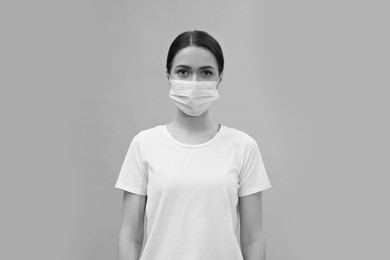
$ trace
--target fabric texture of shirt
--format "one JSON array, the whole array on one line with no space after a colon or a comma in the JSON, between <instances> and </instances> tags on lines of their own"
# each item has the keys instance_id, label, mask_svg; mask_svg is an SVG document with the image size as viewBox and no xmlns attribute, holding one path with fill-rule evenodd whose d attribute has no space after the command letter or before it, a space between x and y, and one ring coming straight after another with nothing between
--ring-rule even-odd
<instances>
[{"instance_id":1,"label":"fabric texture of shirt","mask_svg":"<svg viewBox=\"0 0 390 260\"><path fill-rule=\"evenodd\" d=\"M243 260L240 242L240 216L238 202L240 197L262 191L271 187L257 143L251 136L237 129L222 125L214 137L208 141L201 144L184 144L175 139L170 133L165 125L159 125L154 127L141 131L132 139L120 171L115 187L133 193L147 196L145 215L144 241L142 246L140 260Z\"/></svg>"}]
</instances>

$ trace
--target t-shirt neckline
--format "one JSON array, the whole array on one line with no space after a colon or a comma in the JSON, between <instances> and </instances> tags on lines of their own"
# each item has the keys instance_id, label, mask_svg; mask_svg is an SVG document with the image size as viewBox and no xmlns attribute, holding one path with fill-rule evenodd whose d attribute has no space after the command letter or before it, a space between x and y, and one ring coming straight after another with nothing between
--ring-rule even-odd
<instances>
[{"instance_id":1,"label":"t-shirt neckline","mask_svg":"<svg viewBox=\"0 0 390 260\"><path fill-rule=\"evenodd\" d=\"M164 132L168 135L171 140L178 145L187 148L198 148L206 146L213 142L216 139L221 135L224 130L224 126L221 123L220 125L219 123L220 127L217 133L209 140L203 143L197 144L186 144L179 141L174 138L170 133L167 128L166 124L162 125L163 129L164 127Z\"/></svg>"}]
</instances>

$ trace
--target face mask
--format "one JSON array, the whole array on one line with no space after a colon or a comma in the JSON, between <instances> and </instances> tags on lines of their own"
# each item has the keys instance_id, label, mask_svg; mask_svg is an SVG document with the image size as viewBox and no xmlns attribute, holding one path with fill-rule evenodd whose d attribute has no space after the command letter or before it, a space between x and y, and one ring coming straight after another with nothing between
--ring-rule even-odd
<instances>
[{"instance_id":1,"label":"face mask","mask_svg":"<svg viewBox=\"0 0 390 260\"><path fill-rule=\"evenodd\" d=\"M169 96L174 103L186 114L192 116L197 116L203 113L209 109L213 102L219 98L219 94L216 88L219 81L219 79L216 81L194 81L178 80L170 79L171 90L170 91Z\"/></svg>"}]
</instances>

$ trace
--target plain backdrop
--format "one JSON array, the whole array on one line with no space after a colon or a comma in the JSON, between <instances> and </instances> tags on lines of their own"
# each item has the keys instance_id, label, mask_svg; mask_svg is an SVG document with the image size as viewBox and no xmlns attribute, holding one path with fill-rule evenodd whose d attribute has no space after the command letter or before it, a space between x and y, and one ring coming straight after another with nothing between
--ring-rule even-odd
<instances>
[{"instance_id":1,"label":"plain backdrop","mask_svg":"<svg viewBox=\"0 0 390 260\"><path fill-rule=\"evenodd\" d=\"M385 1L338 0L318 1L301 0L259 1L172 1L147 1L69 0L64 1L2 1L0 5L0 41L1 191L1 259L55 259L96 260L116 259L123 191L113 188L131 140L140 130L171 122L176 108L168 97L169 87L165 73L165 62L169 45L179 33L189 30L206 30L219 41L224 51L226 65L219 98L210 111L213 120L246 132L257 140L273 188L263 193L263 221L267 242L267 260L388 259L389 209L389 69L389 4Z\"/></svg>"}]
</instances>

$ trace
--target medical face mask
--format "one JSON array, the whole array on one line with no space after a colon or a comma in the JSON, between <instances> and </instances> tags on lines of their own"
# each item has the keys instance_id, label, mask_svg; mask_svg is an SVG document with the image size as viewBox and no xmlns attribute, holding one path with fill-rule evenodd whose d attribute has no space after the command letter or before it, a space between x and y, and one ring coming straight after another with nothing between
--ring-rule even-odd
<instances>
[{"instance_id":1,"label":"medical face mask","mask_svg":"<svg viewBox=\"0 0 390 260\"><path fill-rule=\"evenodd\" d=\"M169 96L174 103L186 114L192 116L197 116L203 113L209 109L213 102L219 98L219 94L216 88L219 81L219 79L216 81L191 81L170 79L169 80L171 87L169 94Z\"/></svg>"}]
</instances>

